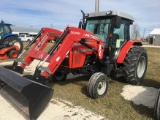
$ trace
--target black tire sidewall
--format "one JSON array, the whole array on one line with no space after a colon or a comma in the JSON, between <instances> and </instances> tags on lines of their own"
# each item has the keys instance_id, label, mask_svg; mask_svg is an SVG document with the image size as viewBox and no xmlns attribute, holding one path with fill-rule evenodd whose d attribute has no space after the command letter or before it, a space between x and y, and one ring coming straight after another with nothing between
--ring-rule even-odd
<instances>
[{"instance_id":1,"label":"black tire sidewall","mask_svg":"<svg viewBox=\"0 0 160 120\"><path fill-rule=\"evenodd\" d=\"M139 46L133 46L128 52L125 59L123 64L124 76L125 81L131 84L137 85L143 81L147 68L148 59L146 50L143 48ZM146 61L145 65L145 69L143 75L139 78L137 74L138 65L140 61L140 60L143 56L144 57Z\"/></svg>"},{"instance_id":2,"label":"black tire sidewall","mask_svg":"<svg viewBox=\"0 0 160 120\"><path fill-rule=\"evenodd\" d=\"M88 83L87 88L88 93L91 98L95 99L100 97L104 97L102 96L106 95L107 91L108 91L109 81L107 80L107 76L102 73L98 72L99 73L94 73L91 77ZM106 85L106 88L103 94L99 95L97 89L98 91L98 86L101 81L105 81Z\"/></svg>"},{"instance_id":3,"label":"black tire sidewall","mask_svg":"<svg viewBox=\"0 0 160 120\"><path fill-rule=\"evenodd\" d=\"M18 56L18 51L14 50L11 50L8 54L9 58L15 58L11 55L13 55L13 53L17 53L17 58Z\"/></svg>"},{"instance_id":4,"label":"black tire sidewall","mask_svg":"<svg viewBox=\"0 0 160 120\"><path fill-rule=\"evenodd\" d=\"M159 89L156 96L154 107L154 116L155 120L159 120L160 118L159 113L160 115L160 89Z\"/></svg>"},{"instance_id":5,"label":"black tire sidewall","mask_svg":"<svg viewBox=\"0 0 160 120\"><path fill-rule=\"evenodd\" d=\"M52 76L52 80L55 81L60 82L61 81L65 81L67 76L67 74L62 72L56 71L58 72L54 72L56 73ZM63 78L61 79L57 79L57 74L62 74L63 76Z\"/></svg>"}]
</instances>

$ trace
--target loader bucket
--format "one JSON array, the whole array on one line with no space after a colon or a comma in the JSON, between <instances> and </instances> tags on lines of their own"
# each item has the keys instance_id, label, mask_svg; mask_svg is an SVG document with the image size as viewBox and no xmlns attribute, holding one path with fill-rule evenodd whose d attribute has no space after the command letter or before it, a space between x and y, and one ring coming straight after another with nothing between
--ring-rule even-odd
<instances>
[{"instance_id":1,"label":"loader bucket","mask_svg":"<svg viewBox=\"0 0 160 120\"><path fill-rule=\"evenodd\" d=\"M52 97L53 93L53 90L41 84L30 80L26 78L22 77L16 73L7 69L3 67L0 67L0 81L3 81L0 83L5 83L6 84L2 86L2 84L1 85L0 94L6 99L14 105L15 107L16 108L26 116L30 118L31 119L36 119L41 113Z\"/></svg>"}]
</instances>

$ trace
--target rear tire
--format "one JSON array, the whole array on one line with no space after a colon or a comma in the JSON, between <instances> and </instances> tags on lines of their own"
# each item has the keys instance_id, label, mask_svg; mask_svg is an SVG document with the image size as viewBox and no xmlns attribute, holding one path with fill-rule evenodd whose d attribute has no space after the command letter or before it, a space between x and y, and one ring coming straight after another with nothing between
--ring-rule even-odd
<instances>
[{"instance_id":1,"label":"rear tire","mask_svg":"<svg viewBox=\"0 0 160 120\"><path fill-rule=\"evenodd\" d=\"M154 109L154 118L155 120L159 120L160 118L160 89L159 89L155 100Z\"/></svg>"},{"instance_id":2,"label":"rear tire","mask_svg":"<svg viewBox=\"0 0 160 120\"><path fill-rule=\"evenodd\" d=\"M4 87L6 84L5 82L4 84L4 82L0 80L0 89Z\"/></svg>"},{"instance_id":3,"label":"rear tire","mask_svg":"<svg viewBox=\"0 0 160 120\"><path fill-rule=\"evenodd\" d=\"M3 43L7 42L10 43L14 43L14 45L16 45L21 49L17 52L21 53L23 49L23 44L21 40L17 37L15 36L10 36L12 37L7 37L7 38L3 40Z\"/></svg>"},{"instance_id":4,"label":"rear tire","mask_svg":"<svg viewBox=\"0 0 160 120\"><path fill-rule=\"evenodd\" d=\"M14 50L11 50L8 54L9 58L17 58L18 56L18 51Z\"/></svg>"},{"instance_id":5,"label":"rear tire","mask_svg":"<svg viewBox=\"0 0 160 120\"><path fill-rule=\"evenodd\" d=\"M123 65L124 65L123 69L125 74L125 78L124 76L125 81L126 81L131 84L138 84L142 82L144 78L147 68L147 61L148 63L147 53L145 49L141 47L137 46L135 46L131 48L128 53L124 61Z\"/></svg>"},{"instance_id":6,"label":"rear tire","mask_svg":"<svg viewBox=\"0 0 160 120\"><path fill-rule=\"evenodd\" d=\"M30 38L29 40L28 38L27 42L31 42Z\"/></svg>"},{"instance_id":7,"label":"rear tire","mask_svg":"<svg viewBox=\"0 0 160 120\"><path fill-rule=\"evenodd\" d=\"M66 80L67 74L63 72L56 71L52 77L52 80L55 81L65 81Z\"/></svg>"},{"instance_id":8,"label":"rear tire","mask_svg":"<svg viewBox=\"0 0 160 120\"><path fill-rule=\"evenodd\" d=\"M101 97L104 97L102 96L106 95L108 88L109 84L109 80L107 79L106 75L100 72L96 72L98 73L94 73L89 80L87 87L87 91L90 97L94 99Z\"/></svg>"}]
</instances>

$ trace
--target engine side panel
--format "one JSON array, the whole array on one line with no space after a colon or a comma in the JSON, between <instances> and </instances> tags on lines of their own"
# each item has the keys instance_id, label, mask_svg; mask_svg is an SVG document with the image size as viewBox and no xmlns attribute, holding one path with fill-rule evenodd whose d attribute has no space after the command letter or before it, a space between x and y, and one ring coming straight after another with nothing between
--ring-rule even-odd
<instances>
[{"instance_id":1,"label":"engine side panel","mask_svg":"<svg viewBox=\"0 0 160 120\"><path fill-rule=\"evenodd\" d=\"M82 68L84 65L85 64L87 55L95 54L96 57L98 57L98 53L94 52L93 50L88 48L83 45L82 45L79 43L75 43L72 48L72 49L68 54L64 60L61 65L62 66L72 69L77 68ZM99 44L96 42L98 41L88 40L86 43L90 45L96 49L100 48L99 47Z\"/></svg>"}]
</instances>

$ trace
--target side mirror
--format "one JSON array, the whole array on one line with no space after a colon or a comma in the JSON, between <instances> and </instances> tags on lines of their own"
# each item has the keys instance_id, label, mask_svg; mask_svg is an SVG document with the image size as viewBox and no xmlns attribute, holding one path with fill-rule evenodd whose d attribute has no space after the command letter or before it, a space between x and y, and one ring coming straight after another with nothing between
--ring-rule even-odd
<instances>
[{"instance_id":1,"label":"side mirror","mask_svg":"<svg viewBox=\"0 0 160 120\"><path fill-rule=\"evenodd\" d=\"M82 19L79 23L78 28L85 29L86 25L86 23L83 23Z\"/></svg>"},{"instance_id":2,"label":"side mirror","mask_svg":"<svg viewBox=\"0 0 160 120\"><path fill-rule=\"evenodd\" d=\"M78 28L82 28L82 21L80 21L78 27Z\"/></svg>"},{"instance_id":3,"label":"side mirror","mask_svg":"<svg viewBox=\"0 0 160 120\"><path fill-rule=\"evenodd\" d=\"M113 27L117 28L120 28L121 22L121 17L117 16L115 18L115 26Z\"/></svg>"}]
</instances>

